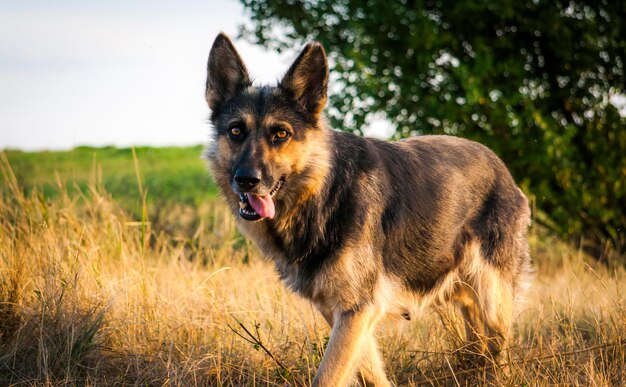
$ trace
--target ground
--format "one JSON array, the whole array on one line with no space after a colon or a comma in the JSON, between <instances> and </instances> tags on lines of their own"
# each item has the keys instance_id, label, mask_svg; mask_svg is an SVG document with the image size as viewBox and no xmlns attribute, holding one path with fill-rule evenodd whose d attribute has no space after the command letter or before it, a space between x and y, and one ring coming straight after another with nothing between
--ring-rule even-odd
<instances>
[{"instance_id":1,"label":"ground","mask_svg":"<svg viewBox=\"0 0 626 387\"><path fill-rule=\"evenodd\" d=\"M132 150L80 148L71 152L36 153L0 152L0 384L53 385L71 384L190 385L310 385L330 333L321 316L305 301L283 288L270 264L237 232L234 221L205 172L200 147L137 150L134 158ZM514 321L507 373L496 371L497 383L512 385L622 385L626 383L626 274L622 268L607 269L535 225L529 233L536 278ZM489 370L460 370L461 324L453 310L442 308L405 322L385 324L378 333L391 380L398 385L460 385L486 381Z\"/></svg>"}]
</instances>

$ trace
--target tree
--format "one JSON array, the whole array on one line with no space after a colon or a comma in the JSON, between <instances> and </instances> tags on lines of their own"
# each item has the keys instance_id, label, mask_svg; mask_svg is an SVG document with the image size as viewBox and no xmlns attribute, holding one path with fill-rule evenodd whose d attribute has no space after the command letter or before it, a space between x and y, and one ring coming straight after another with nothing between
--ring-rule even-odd
<instances>
[{"instance_id":1,"label":"tree","mask_svg":"<svg viewBox=\"0 0 626 387\"><path fill-rule=\"evenodd\" d=\"M441 133L458 135L479 141L489 146L503 158L524 190L534 198L540 210L536 219L564 237L580 242L598 258L607 259L610 251L623 258L626 251L626 120L611 102L611 97L625 93L626 3L612 0L563 1L559 0L464 0L454 1L368 0L309 1L283 0L242 0L253 21L253 28L243 28L243 34L252 40L275 49L298 46L311 39L318 40L327 48L333 72L329 114L335 128L358 132L373 114L383 113L395 125L395 138L425 133Z\"/></svg>"}]
</instances>

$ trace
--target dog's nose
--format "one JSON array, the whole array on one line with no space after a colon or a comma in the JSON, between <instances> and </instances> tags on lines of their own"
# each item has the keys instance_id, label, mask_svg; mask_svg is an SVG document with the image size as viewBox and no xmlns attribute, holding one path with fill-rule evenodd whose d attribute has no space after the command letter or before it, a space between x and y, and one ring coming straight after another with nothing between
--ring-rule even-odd
<instances>
[{"instance_id":1,"label":"dog's nose","mask_svg":"<svg viewBox=\"0 0 626 387\"><path fill-rule=\"evenodd\" d=\"M236 172L234 178L241 190L245 191L249 191L255 187L260 183L261 179L261 172L257 169L239 168Z\"/></svg>"}]
</instances>

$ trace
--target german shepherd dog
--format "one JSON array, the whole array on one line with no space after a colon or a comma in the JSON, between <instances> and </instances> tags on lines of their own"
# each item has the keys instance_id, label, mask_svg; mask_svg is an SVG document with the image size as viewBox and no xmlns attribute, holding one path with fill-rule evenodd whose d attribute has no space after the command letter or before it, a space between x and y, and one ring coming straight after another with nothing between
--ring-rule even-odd
<instances>
[{"instance_id":1,"label":"german shepherd dog","mask_svg":"<svg viewBox=\"0 0 626 387\"><path fill-rule=\"evenodd\" d=\"M467 339L480 353L492 360L503 357L515 300L529 281L530 261L526 236L530 220L528 201L501 160L489 149L472 141L449 136L420 136L393 143L330 130L322 114L327 98L328 66L324 48L315 41L306 46L276 86L252 86L246 67L228 37L222 33L216 38L209 54L206 92L214 138L207 149L207 159L215 179L238 221L238 228L274 261L281 278L290 289L312 301L332 328L330 339L312 385L321 386L341 386L349 384L357 372L366 384L389 385L373 331L384 316L410 317L426 305L447 300L459 306L464 319Z\"/></svg>"}]
</instances>

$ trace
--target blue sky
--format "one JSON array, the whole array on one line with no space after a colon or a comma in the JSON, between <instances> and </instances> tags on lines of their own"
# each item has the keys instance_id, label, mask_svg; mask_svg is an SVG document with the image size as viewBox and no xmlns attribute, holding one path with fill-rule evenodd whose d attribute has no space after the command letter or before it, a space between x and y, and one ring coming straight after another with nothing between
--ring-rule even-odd
<instances>
[{"instance_id":1,"label":"blue sky","mask_svg":"<svg viewBox=\"0 0 626 387\"><path fill-rule=\"evenodd\" d=\"M208 108L204 100L204 85L206 74L206 62L211 43L220 30L235 38L239 25L248 21L239 2L229 0L141 1L15 1L3 1L0 13L0 148L16 148L28 150L55 149L68 149L78 145L182 145L204 143L208 140ZM286 52L280 55L251 45L244 41L234 40L254 79L262 83L273 82L283 74L296 52Z\"/></svg>"}]
</instances>

